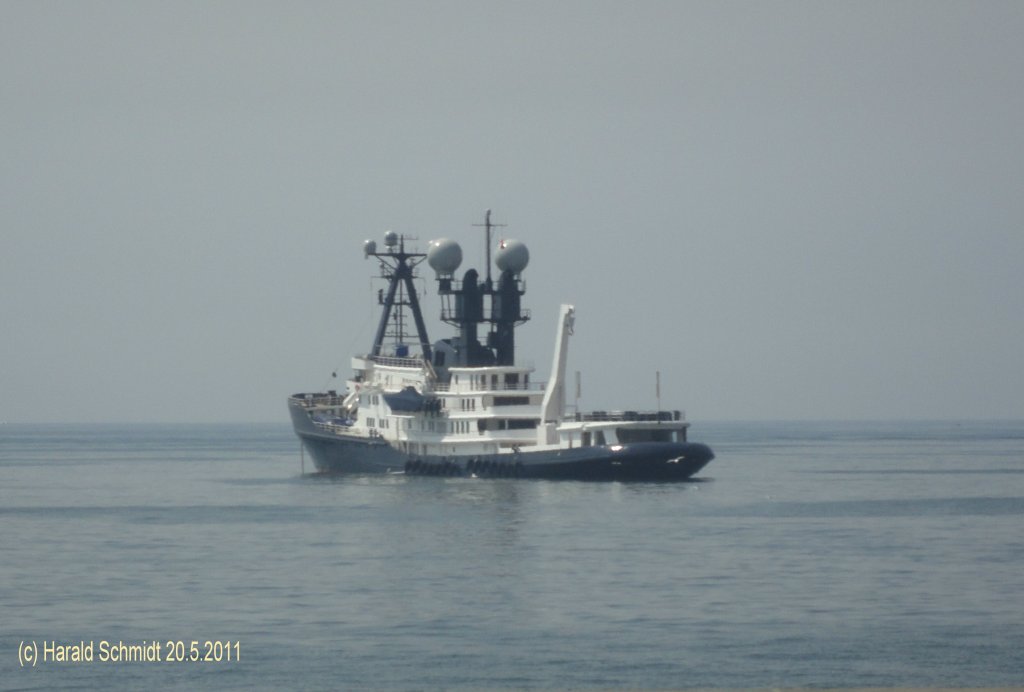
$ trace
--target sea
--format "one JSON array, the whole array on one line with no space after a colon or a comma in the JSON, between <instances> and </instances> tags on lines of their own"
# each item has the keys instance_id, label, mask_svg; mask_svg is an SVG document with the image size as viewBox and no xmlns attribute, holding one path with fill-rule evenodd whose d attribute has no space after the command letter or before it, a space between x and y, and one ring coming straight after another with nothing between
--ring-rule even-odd
<instances>
[{"instance_id":1,"label":"sea","mask_svg":"<svg viewBox=\"0 0 1024 692\"><path fill-rule=\"evenodd\" d=\"M0 425L0 689L70 689L639 689L819 687L967 687L1024 685L1024 422L697 422L689 438L710 444L718 456L690 483L625 483L383 476L317 476L288 425Z\"/></svg>"}]
</instances>

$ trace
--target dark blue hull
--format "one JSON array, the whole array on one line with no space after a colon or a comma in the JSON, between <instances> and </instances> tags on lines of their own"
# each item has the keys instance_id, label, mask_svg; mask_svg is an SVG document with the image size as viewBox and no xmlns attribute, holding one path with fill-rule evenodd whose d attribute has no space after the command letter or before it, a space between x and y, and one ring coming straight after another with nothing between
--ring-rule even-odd
<instances>
[{"instance_id":1,"label":"dark blue hull","mask_svg":"<svg viewBox=\"0 0 1024 692\"><path fill-rule=\"evenodd\" d=\"M659 481L684 480L690 478L714 458L713 450L701 443L647 442L608 446L579 447L570 449L484 455L410 456L392 447L382 439L333 434L318 430L301 410L292 409L296 431L319 471L327 473L405 473L410 475L465 476L487 478L530 478L586 480Z\"/></svg>"}]
</instances>

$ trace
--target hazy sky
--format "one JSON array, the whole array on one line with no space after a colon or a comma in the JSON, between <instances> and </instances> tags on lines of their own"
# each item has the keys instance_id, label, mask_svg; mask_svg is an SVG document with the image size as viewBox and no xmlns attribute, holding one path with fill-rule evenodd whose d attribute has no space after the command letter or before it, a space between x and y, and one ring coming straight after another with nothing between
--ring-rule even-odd
<instances>
[{"instance_id":1,"label":"hazy sky","mask_svg":"<svg viewBox=\"0 0 1024 692\"><path fill-rule=\"evenodd\" d=\"M481 220L486 207L532 250L525 300L535 319L520 330L520 354L548 375L558 304L571 301L578 309L568 368L582 371L584 408L653 408L655 370L661 370L663 404L686 409L689 419L1024 418L1024 3L1018 2L360 2L0 2L0 8L0 421L287 421L286 396L328 386L332 369L347 375L351 353L369 347L376 317L374 265L361 257L361 242L391 229L427 240L442 235L462 241L469 266L482 266ZM427 312L432 340L449 334L435 320L439 306L427 271Z\"/></svg>"}]
</instances>

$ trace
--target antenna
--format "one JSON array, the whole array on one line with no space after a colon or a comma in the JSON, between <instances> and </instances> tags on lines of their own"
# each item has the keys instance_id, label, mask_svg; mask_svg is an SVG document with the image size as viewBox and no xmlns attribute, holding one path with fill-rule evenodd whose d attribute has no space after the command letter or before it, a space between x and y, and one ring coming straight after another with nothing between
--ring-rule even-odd
<instances>
[{"instance_id":1,"label":"antenna","mask_svg":"<svg viewBox=\"0 0 1024 692\"><path fill-rule=\"evenodd\" d=\"M659 424L661 422L661 418L660 414L661 410L661 400L660 377L660 370L656 372L656 393L658 416L657 416Z\"/></svg>"},{"instance_id":2,"label":"antenna","mask_svg":"<svg viewBox=\"0 0 1024 692\"><path fill-rule=\"evenodd\" d=\"M486 285L488 290L493 286L491 272L491 229L497 227L503 227L507 224L491 224L491 209L487 209L485 213L485 224L474 224L475 227L485 227L486 231L486 235L485 254L487 271L486 276Z\"/></svg>"}]
</instances>

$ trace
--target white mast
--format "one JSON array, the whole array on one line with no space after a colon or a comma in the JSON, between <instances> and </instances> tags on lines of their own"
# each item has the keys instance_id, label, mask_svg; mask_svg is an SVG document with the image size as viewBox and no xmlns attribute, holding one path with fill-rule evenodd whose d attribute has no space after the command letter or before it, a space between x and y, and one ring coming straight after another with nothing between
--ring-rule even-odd
<instances>
[{"instance_id":1,"label":"white mast","mask_svg":"<svg viewBox=\"0 0 1024 692\"><path fill-rule=\"evenodd\" d=\"M564 416L565 394L565 373L567 357L569 336L573 334L574 316L574 305L562 305L560 313L551 372L546 388L541 411L543 423L560 422Z\"/></svg>"}]
</instances>

